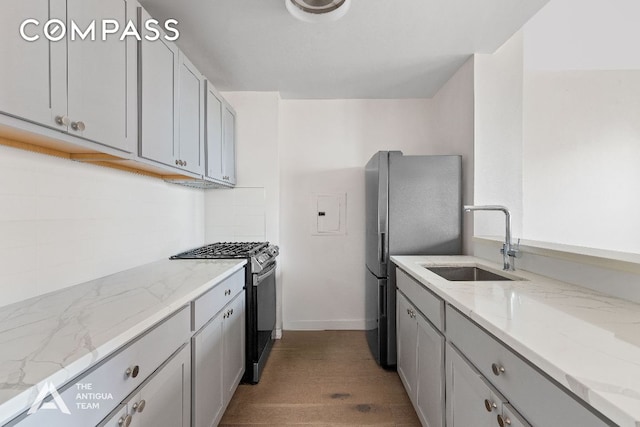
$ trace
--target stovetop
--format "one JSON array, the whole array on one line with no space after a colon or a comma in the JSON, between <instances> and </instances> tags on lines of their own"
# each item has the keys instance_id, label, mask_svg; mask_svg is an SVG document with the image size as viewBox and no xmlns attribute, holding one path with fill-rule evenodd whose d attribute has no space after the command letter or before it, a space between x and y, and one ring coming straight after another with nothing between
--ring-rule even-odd
<instances>
[{"instance_id":1,"label":"stovetop","mask_svg":"<svg viewBox=\"0 0 640 427\"><path fill-rule=\"evenodd\" d=\"M220 242L207 245L184 252L171 257L171 259L213 259L236 258L250 258L255 257L265 250L269 246L269 242Z\"/></svg>"}]
</instances>

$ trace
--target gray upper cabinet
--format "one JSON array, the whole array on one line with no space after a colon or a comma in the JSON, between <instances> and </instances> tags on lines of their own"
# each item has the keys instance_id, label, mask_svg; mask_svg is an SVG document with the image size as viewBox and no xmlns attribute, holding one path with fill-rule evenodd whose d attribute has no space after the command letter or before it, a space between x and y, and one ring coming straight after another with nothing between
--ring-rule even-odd
<instances>
[{"instance_id":1,"label":"gray upper cabinet","mask_svg":"<svg viewBox=\"0 0 640 427\"><path fill-rule=\"evenodd\" d=\"M137 141L136 59L137 52L136 39L128 36L123 42L117 35L112 35L101 41L97 32L95 41L77 39L68 41L68 101L69 133L128 152L134 151ZM130 19L135 21L136 6L134 1L114 0L67 0L68 22L74 22L84 29L93 21L100 22L104 19L117 19L122 29Z\"/></svg>"},{"instance_id":2,"label":"gray upper cabinet","mask_svg":"<svg viewBox=\"0 0 640 427\"><path fill-rule=\"evenodd\" d=\"M143 38L140 51L140 76L141 96L140 105L141 129L140 156L147 159L197 174L203 174L204 113L203 90L204 79L197 70L179 50L175 44L167 41L162 37L152 42ZM140 8L142 22L151 18L144 9Z\"/></svg>"},{"instance_id":3,"label":"gray upper cabinet","mask_svg":"<svg viewBox=\"0 0 640 427\"><path fill-rule=\"evenodd\" d=\"M177 119L174 104L177 92L176 84L176 77L178 73L179 51L175 44L166 42L162 37L155 41L149 41L143 38L141 42L140 54L140 104L141 116L140 131L141 135L140 144L140 156L166 164L172 164L176 156L174 142L177 138ZM140 8L140 14L141 22L151 18L146 11Z\"/></svg>"},{"instance_id":4,"label":"gray upper cabinet","mask_svg":"<svg viewBox=\"0 0 640 427\"><path fill-rule=\"evenodd\" d=\"M206 137L207 159L206 176L214 180L223 181L223 169L222 165L223 161L222 113L223 105L221 98L215 91L209 82L207 82L206 101Z\"/></svg>"},{"instance_id":5,"label":"gray upper cabinet","mask_svg":"<svg viewBox=\"0 0 640 427\"><path fill-rule=\"evenodd\" d=\"M173 162L185 169L203 175L204 163L204 101L203 96L204 80L202 76L192 63L180 52L179 60L178 111L178 124L179 134L177 152L177 158Z\"/></svg>"},{"instance_id":6,"label":"gray upper cabinet","mask_svg":"<svg viewBox=\"0 0 640 427\"><path fill-rule=\"evenodd\" d=\"M235 142L236 140L235 135L236 117L234 112L229 105L224 105L223 110L223 168L224 178L229 183L235 185L236 183L236 172L235 163L236 151Z\"/></svg>"},{"instance_id":7,"label":"gray upper cabinet","mask_svg":"<svg viewBox=\"0 0 640 427\"><path fill-rule=\"evenodd\" d=\"M236 184L235 159L235 112L216 91L212 85L208 81L206 93L207 100L206 127L207 131L206 138L207 156L206 177L226 185L231 186Z\"/></svg>"},{"instance_id":8,"label":"gray upper cabinet","mask_svg":"<svg viewBox=\"0 0 640 427\"><path fill-rule=\"evenodd\" d=\"M12 59L4 62L0 70L0 111L5 114L69 133L76 136L127 152L132 152L137 142L136 88L136 41L129 38L122 42L116 34L101 42L98 28L93 41L90 35L84 40L77 36L75 41L71 40L69 28L72 21L84 30L93 19L99 22L104 18L117 19L122 29L128 19L135 19L135 4L130 0L10 0L0 16L0 56ZM50 41L43 35L43 26L49 19L58 19L66 24L67 30L65 37L58 41ZM39 37L33 41L25 41L20 34L21 25L27 18L37 20L39 24L29 23L23 27L26 37Z\"/></svg>"},{"instance_id":9,"label":"gray upper cabinet","mask_svg":"<svg viewBox=\"0 0 640 427\"><path fill-rule=\"evenodd\" d=\"M3 10L0 16L0 57L4 58L0 71L0 112L51 127L59 128L55 121L55 115L66 116L67 109L66 100L66 41L51 42L42 36L41 31L36 31L33 26L27 26L27 35L39 35L39 39L34 41L25 41L21 36L19 30L21 23L30 18L44 23L49 19L59 19L66 22L66 0L7 0L3 5Z\"/></svg>"}]
</instances>

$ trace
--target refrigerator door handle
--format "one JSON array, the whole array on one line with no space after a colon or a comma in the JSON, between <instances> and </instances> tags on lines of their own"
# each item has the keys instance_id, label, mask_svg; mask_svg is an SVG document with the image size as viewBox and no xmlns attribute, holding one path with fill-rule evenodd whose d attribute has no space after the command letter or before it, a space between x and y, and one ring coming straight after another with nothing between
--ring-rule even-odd
<instances>
[{"instance_id":1,"label":"refrigerator door handle","mask_svg":"<svg viewBox=\"0 0 640 427\"><path fill-rule=\"evenodd\" d=\"M385 263L386 261L386 254L385 250L386 244L386 233L382 232L381 234L380 232L378 255L379 253L379 259L381 263Z\"/></svg>"}]
</instances>

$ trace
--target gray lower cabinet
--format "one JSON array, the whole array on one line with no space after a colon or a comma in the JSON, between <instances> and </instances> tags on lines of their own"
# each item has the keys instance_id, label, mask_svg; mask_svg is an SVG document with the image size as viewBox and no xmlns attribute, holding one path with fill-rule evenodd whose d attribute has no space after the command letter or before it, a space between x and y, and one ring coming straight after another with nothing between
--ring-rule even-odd
<instances>
[{"instance_id":1,"label":"gray lower cabinet","mask_svg":"<svg viewBox=\"0 0 640 427\"><path fill-rule=\"evenodd\" d=\"M101 363L68 384L57 390L69 414L57 409L39 409L30 414L25 414L8 425L17 425L21 427L58 426L92 426L97 424L130 395L140 388L184 343L189 341L191 312L188 307L184 307ZM53 399L49 396L45 401L49 402ZM58 402L52 402L59 408Z\"/></svg>"},{"instance_id":2,"label":"gray lower cabinet","mask_svg":"<svg viewBox=\"0 0 640 427\"><path fill-rule=\"evenodd\" d=\"M191 353L189 345L185 344L177 353L154 373L142 386L129 396L115 412L98 426L102 427L190 427L191 377Z\"/></svg>"},{"instance_id":3,"label":"gray lower cabinet","mask_svg":"<svg viewBox=\"0 0 640 427\"><path fill-rule=\"evenodd\" d=\"M241 287L231 295L233 299L226 305L192 337L193 379L192 377L194 394L192 402L193 422L193 427L210 427L218 424L238 385L244 372L245 364L245 295ZM218 286L225 291L234 289L233 281L242 276L235 275Z\"/></svg>"},{"instance_id":4,"label":"gray lower cabinet","mask_svg":"<svg viewBox=\"0 0 640 427\"><path fill-rule=\"evenodd\" d=\"M446 351L446 369L447 385L446 408L446 422L448 427L491 427L495 426L524 427L531 427L507 402L505 398L488 383L475 368L466 361L451 344L447 344Z\"/></svg>"},{"instance_id":5,"label":"gray lower cabinet","mask_svg":"<svg viewBox=\"0 0 640 427\"><path fill-rule=\"evenodd\" d=\"M444 337L426 319L420 312L405 296L402 292L397 291L397 371L423 425L430 427L442 427L444 423L444 392L445 388L444 377Z\"/></svg>"},{"instance_id":6,"label":"gray lower cabinet","mask_svg":"<svg viewBox=\"0 0 640 427\"><path fill-rule=\"evenodd\" d=\"M397 268L397 326L398 372L423 426L444 426L446 413L446 427L490 426L537 427L575 426L586 427L615 426L612 422L582 402L575 396L450 305L401 270Z\"/></svg>"},{"instance_id":7,"label":"gray lower cabinet","mask_svg":"<svg viewBox=\"0 0 640 427\"><path fill-rule=\"evenodd\" d=\"M446 307L447 338L491 384L503 394L509 402L528 422L537 427L573 426L588 427L598 427L616 425L582 403L574 396L552 381L521 357L451 306Z\"/></svg>"}]
</instances>

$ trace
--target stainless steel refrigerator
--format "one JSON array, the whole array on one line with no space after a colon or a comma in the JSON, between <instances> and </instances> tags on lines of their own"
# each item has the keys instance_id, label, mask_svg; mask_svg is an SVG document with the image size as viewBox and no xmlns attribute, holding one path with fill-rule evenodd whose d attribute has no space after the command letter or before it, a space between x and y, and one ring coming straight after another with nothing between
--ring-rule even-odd
<instances>
[{"instance_id":1,"label":"stainless steel refrigerator","mask_svg":"<svg viewBox=\"0 0 640 427\"><path fill-rule=\"evenodd\" d=\"M396 363L395 271L389 255L449 255L462 254L462 169L460 156L405 156L399 151L380 151L373 156L366 166L365 172L366 202L366 324L368 344L377 362L384 367L394 367Z\"/></svg>"}]
</instances>

